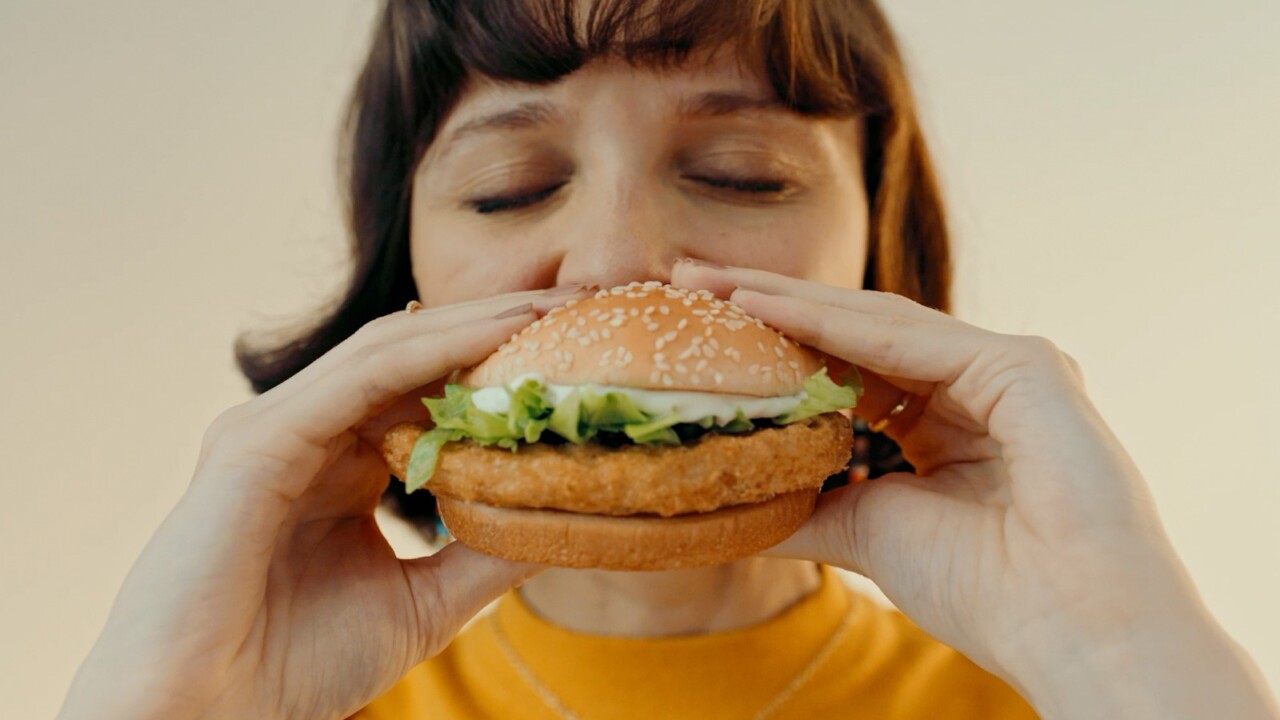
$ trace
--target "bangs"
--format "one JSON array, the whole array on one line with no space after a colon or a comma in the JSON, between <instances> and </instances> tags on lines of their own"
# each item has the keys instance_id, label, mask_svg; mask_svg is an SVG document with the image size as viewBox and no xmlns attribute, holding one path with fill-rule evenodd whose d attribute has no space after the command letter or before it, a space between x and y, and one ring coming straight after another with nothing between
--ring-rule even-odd
<instances>
[{"instance_id":1,"label":"bangs","mask_svg":"<svg viewBox=\"0 0 1280 720\"><path fill-rule=\"evenodd\" d=\"M581 0L460 0L444 18L458 63L467 70L498 80L538 84L553 83L596 58L619 57L634 65L668 67L685 63L694 50L734 49L742 61L763 68L780 101L797 112L816 115L850 115L872 111L879 99L859 96L857 68L850 66L854 17L839 4L796 0L599 0L588 2Z\"/></svg>"}]
</instances>

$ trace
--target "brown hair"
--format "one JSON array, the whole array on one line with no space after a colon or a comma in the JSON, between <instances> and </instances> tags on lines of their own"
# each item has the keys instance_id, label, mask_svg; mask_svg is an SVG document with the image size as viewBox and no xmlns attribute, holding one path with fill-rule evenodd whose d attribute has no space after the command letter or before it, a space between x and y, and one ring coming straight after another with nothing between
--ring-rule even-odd
<instances>
[{"instance_id":1,"label":"brown hair","mask_svg":"<svg viewBox=\"0 0 1280 720\"><path fill-rule=\"evenodd\" d=\"M778 97L796 112L808 115L860 116L864 125L864 176L871 209L869 252L864 287L896 292L941 310L948 310L951 269L943 206L932 165L921 131L901 56L886 19L873 0L599 0L585 5L575 0L386 0L374 31L371 47L353 94L344 131L344 159L354 260L353 272L339 301L303 332L277 344L257 347L240 338L235 349L239 366L257 392L266 391L296 373L372 319L402 308L418 295L411 274L409 250L409 208L414 170L472 73L533 84L553 83L597 56L616 55L638 64L678 65L695 49L733 45L746 57L761 58ZM390 485L405 516L434 521L434 503L426 492L406 498L396 482Z\"/></svg>"}]
</instances>

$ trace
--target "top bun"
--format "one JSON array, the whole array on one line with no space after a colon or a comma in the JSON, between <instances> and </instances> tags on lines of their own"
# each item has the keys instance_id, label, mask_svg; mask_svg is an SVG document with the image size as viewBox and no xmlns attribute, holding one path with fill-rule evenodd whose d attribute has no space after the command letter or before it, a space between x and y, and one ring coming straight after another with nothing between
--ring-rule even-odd
<instances>
[{"instance_id":1,"label":"top bun","mask_svg":"<svg viewBox=\"0 0 1280 720\"><path fill-rule=\"evenodd\" d=\"M515 335L487 359L460 377L461 384L473 388L505 385L525 373L537 373L549 384L572 385L593 384L647 389L701 391L762 397L797 394L806 379L823 367L822 357L751 317L733 302L721 300L704 290L692 291L651 281L602 290L592 297L556 308Z\"/></svg>"}]
</instances>

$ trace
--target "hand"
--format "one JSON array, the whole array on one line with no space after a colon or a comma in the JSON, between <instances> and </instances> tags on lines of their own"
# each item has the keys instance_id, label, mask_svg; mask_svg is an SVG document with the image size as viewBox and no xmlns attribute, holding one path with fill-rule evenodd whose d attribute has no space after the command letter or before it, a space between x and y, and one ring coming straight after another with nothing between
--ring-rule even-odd
<instances>
[{"instance_id":1,"label":"hand","mask_svg":"<svg viewBox=\"0 0 1280 720\"><path fill-rule=\"evenodd\" d=\"M917 473L896 473L823 495L809 523L770 554L816 560L866 574L916 624L1014 685L1045 714L1084 717L1188 716L1269 717L1266 689L1255 668L1212 620L1168 541L1143 477L1087 398L1078 364L1046 340L987 332L897 295L829 287L765 272L684 262L675 265L673 283L730 297L746 311L800 341L862 368L867 392L854 412L871 422L885 417L909 392L910 404L886 428ZM1205 676L1221 671L1215 692L1202 693Z\"/></svg>"},{"instance_id":2,"label":"hand","mask_svg":"<svg viewBox=\"0 0 1280 720\"><path fill-rule=\"evenodd\" d=\"M445 647L463 624L492 599L534 573L538 568L487 557L455 543L431 557L399 561L379 531L373 516L389 474L376 448L383 429L398 420L396 406L418 405L415 390L457 368L476 363L540 312L575 296L564 290L515 294L411 314L403 311L374 321L282 385L221 415L208 430L190 487L150 541L124 583L103 633L76 677L60 718L346 718L388 688L412 667Z\"/></svg>"}]
</instances>

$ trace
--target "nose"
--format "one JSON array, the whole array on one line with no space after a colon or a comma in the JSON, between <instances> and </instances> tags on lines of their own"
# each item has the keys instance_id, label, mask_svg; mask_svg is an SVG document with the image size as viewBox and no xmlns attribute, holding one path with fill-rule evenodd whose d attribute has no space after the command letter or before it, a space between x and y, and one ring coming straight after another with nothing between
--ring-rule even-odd
<instances>
[{"instance_id":1,"label":"nose","mask_svg":"<svg viewBox=\"0 0 1280 720\"><path fill-rule=\"evenodd\" d=\"M572 201L577 206L566 224L571 225L561 239L561 262L557 279L558 284L578 283L595 284L606 288L634 281L658 280L669 283L672 264L682 255L674 216L663 204L661 194L643 186L634 179L620 179L609 188L585 187Z\"/></svg>"}]
</instances>

